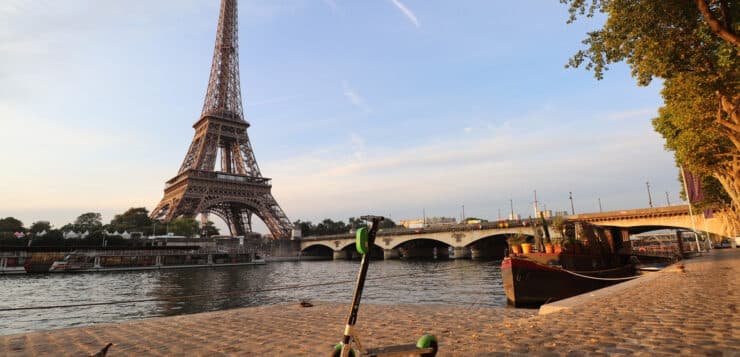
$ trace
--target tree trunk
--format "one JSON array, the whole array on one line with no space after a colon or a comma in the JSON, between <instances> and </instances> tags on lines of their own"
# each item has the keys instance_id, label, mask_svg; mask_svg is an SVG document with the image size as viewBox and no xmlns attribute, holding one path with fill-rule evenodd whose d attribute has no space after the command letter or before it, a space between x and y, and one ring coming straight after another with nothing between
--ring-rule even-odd
<instances>
[{"instance_id":1,"label":"tree trunk","mask_svg":"<svg viewBox=\"0 0 740 357\"><path fill-rule=\"evenodd\" d=\"M732 228L728 228L728 234L740 235L740 212L740 156L736 155L732 161L724 165L721 170L716 171L713 175L720 183L730 198L731 200L731 205L726 213L729 224Z\"/></svg>"},{"instance_id":2,"label":"tree trunk","mask_svg":"<svg viewBox=\"0 0 740 357\"><path fill-rule=\"evenodd\" d=\"M731 28L727 28L719 21L715 18L705 0L696 0L698 8L711 30L720 37L725 40L729 42L739 49L740 49L740 36L734 34Z\"/></svg>"},{"instance_id":3,"label":"tree trunk","mask_svg":"<svg viewBox=\"0 0 740 357\"><path fill-rule=\"evenodd\" d=\"M740 223L740 94L735 94L731 97L717 93L719 100L719 106L717 114L717 122L722 126L723 130L727 136L734 145L734 151L729 153L724 161L720 166L712 175L719 181L731 200L731 205L733 213L731 217L735 224Z\"/></svg>"}]
</instances>

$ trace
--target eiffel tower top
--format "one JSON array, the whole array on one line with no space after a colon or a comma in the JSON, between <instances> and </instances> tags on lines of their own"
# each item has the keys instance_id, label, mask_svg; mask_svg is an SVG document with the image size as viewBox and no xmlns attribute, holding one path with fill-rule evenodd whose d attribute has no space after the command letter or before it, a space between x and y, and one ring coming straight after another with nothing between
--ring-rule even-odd
<instances>
[{"instance_id":1,"label":"eiffel tower top","mask_svg":"<svg viewBox=\"0 0 740 357\"><path fill-rule=\"evenodd\" d=\"M217 30L217 34L209 81L202 112L201 119L208 116L229 120L245 122L242 105L239 75L238 46L238 23L237 0L222 0Z\"/></svg>"}]
</instances>

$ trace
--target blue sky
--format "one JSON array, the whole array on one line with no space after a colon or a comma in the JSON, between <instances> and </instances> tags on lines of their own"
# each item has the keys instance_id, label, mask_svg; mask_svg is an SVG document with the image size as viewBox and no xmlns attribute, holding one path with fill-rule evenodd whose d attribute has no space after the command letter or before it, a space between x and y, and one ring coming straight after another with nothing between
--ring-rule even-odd
<instances>
[{"instance_id":1,"label":"blue sky","mask_svg":"<svg viewBox=\"0 0 740 357\"><path fill-rule=\"evenodd\" d=\"M511 198L516 212L530 215L534 189L547 209L569 209L568 191L572 191L577 212L597 212L599 197L605 210L647 207L646 181L650 181L655 205L666 205L665 191L675 205L680 188L672 156L649 124L661 103L659 83L638 88L626 65L613 65L603 81L596 81L589 71L563 68L589 30L600 26L603 17L567 25L567 8L554 0L524 2L387 0L365 1L329 0L243 0L239 3L241 84L250 137L263 175L273 178L273 193L291 220L343 219L368 213L389 215L395 220L422 216L459 216L463 204L466 215L494 219L508 211ZM0 12L0 217L15 216L27 223L45 219L60 227L85 211L102 212L106 221L131 206L153 207L163 195L163 182L175 175L194 132L191 125L198 119L208 79L218 12L217 0L104 1L84 0L2 0Z\"/></svg>"}]
</instances>

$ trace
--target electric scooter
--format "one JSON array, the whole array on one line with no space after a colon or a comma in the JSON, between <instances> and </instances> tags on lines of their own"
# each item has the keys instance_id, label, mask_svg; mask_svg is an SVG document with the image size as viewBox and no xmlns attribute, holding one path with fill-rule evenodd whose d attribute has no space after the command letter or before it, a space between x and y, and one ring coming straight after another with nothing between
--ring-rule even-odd
<instances>
[{"instance_id":1,"label":"electric scooter","mask_svg":"<svg viewBox=\"0 0 740 357\"><path fill-rule=\"evenodd\" d=\"M369 253L374 243L380 222L385 218L381 216L362 216L361 219L371 222L370 228L365 227L359 228L356 232L356 250L362 257L349 315L347 319L342 342L336 345L332 357L387 356L412 356L435 357L438 348L437 339L432 334L427 334L418 339L416 344L399 345L366 349L361 344L355 324L370 260Z\"/></svg>"}]
</instances>

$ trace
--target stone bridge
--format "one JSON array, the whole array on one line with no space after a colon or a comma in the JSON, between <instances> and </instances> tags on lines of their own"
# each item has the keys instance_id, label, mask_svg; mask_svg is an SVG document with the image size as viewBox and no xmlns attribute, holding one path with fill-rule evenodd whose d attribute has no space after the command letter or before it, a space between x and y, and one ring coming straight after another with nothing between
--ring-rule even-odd
<instances>
[{"instance_id":1,"label":"stone bridge","mask_svg":"<svg viewBox=\"0 0 740 357\"><path fill-rule=\"evenodd\" d=\"M506 240L509 236L522 234L531 238L535 235L534 227L526 221L509 221L505 222L488 222L471 225L463 224L415 229L397 228L387 229L379 231L371 255L379 258L392 259L402 256L408 258L418 257L483 258L502 256L507 247ZM622 240L628 240L630 235L660 229L681 229L703 231L722 237L740 236L740 227L733 227L727 217L719 214L707 219L701 213L693 215L693 222L687 205L674 206L581 214L566 216L568 220L587 222L599 226L621 228ZM356 255L354 248L355 239L353 234L310 237L300 240L301 253L310 255L318 253L338 259L345 259ZM550 227L550 237L559 238L561 234Z\"/></svg>"},{"instance_id":2,"label":"stone bridge","mask_svg":"<svg viewBox=\"0 0 740 357\"><path fill-rule=\"evenodd\" d=\"M705 218L703 213L694 212L693 219L689 212L688 205L627 210L598 213L588 213L569 216L567 218L572 220L588 222L595 225L626 228L630 234L638 234L644 232L661 229L679 228L690 230L704 231L722 237L732 237L740 235L740 227L734 227L726 215L716 213L710 218Z\"/></svg>"},{"instance_id":3,"label":"stone bridge","mask_svg":"<svg viewBox=\"0 0 740 357\"><path fill-rule=\"evenodd\" d=\"M450 258L481 258L503 256L503 251L507 246L506 239L511 236L520 234L526 236L531 240L535 233L534 229L530 223L525 221L511 221L509 222L487 222L479 224L462 224L446 226L412 229L402 228L382 229L378 232L375 244L375 254L378 258L382 249L383 259L394 259L402 256L406 258L440 256L448 257L448 248L452 247ZM332 250L334 259L345 259L354 255L355 238L353 234L343 234L328 236L308 237L301 240L300 247L302 253L320 246ZM549 231L552 237L560 237L559 233L550 227ZM499 249L488 249L496 245Z\"/></svg>"}]
</instances>

